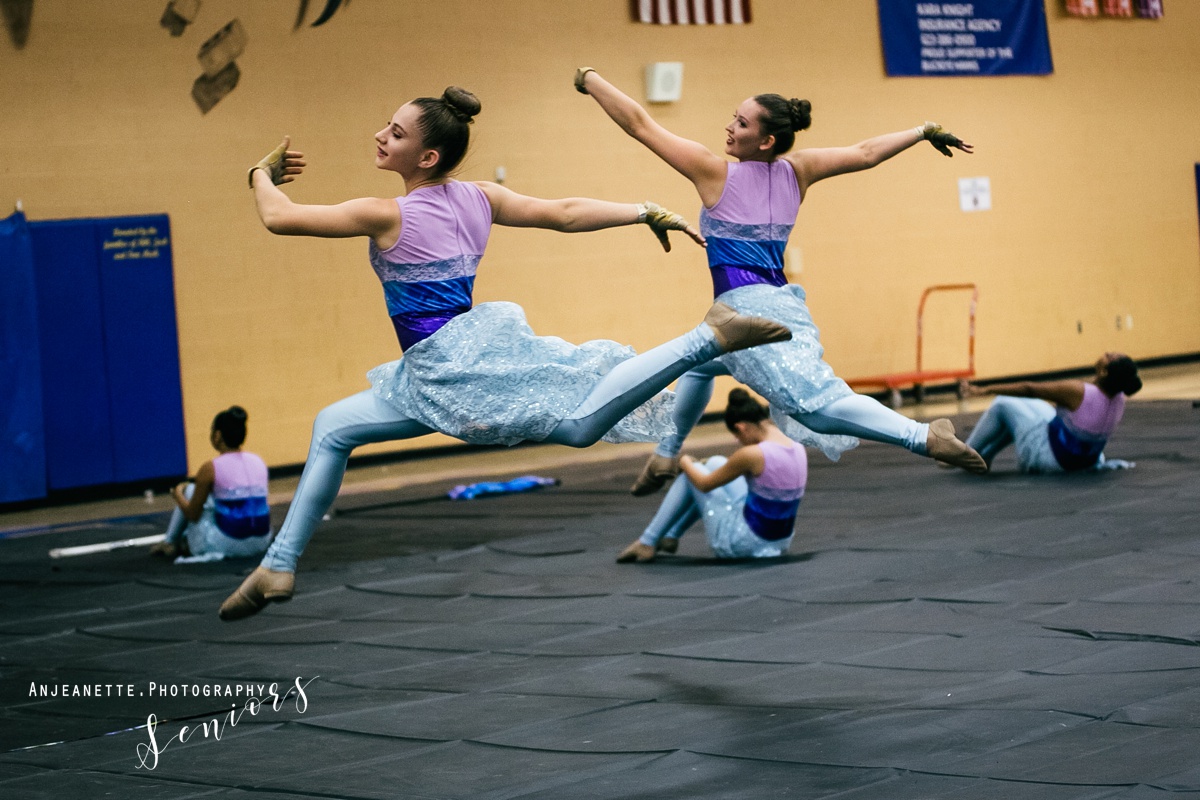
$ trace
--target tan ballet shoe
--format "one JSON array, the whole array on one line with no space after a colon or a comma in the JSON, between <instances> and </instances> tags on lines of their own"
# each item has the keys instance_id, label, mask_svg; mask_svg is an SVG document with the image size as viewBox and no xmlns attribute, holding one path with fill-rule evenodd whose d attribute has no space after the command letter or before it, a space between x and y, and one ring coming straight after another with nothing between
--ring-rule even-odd
<instances>
[{"instance_id":1,"label":"tan ballet shoe","mask_svg":"<svg viewBox=\"0 0 1200 800\"><path fill-rule=\"evenodd\" d=\"M760 345L790 340L793 334L786 326L765 318L743 315L724 303L717 302L710 308L704 320L714 331L718 343L724 353L728 353Z\"/></svg>"},{"instance_id":2,"label":"tan ballet shoe","mask_svg":"<svg viewBox=\"0 0 1200 800\"><path fill-rule=\"evenodd\" d=\"M652 453L645 464L641 472L630 489L630 493L634 496L645 496L657 492L670 479L679 474L680 469L678 456L674 457L662 456L656 453Z\"/></svg>"},{"instance_id":3,"label":"tan ballet shoe","mask_svg":"<svg viewBox=\"0 0 1200 800\"><path fill-rule=\"evenodd\" d=\"M256 568L224 602L219 609L219 618L225 621L239 620L253 615L272 602L283 602L291 599L294 591L294 573L269 570L260 566Z\"/></svg>"},{"instance_id":4,"label":"tan ballet shoe","mask_svg":"<svg viewBox=\"0 0 1200 800\"><path fill-rule=\"evenodd\" d=\"M962 468L974 474L983 474L989 471L988 464L975 450L956 437L953 423L948 419L943 418L930 422L927 443L927 453L931 458L949 465Z\"/></svg>"},{"instance_id":5,"label":"tan ballet shoe","mask_svg":"<svg viewBox=\"0 0 1200 800\"><path fill-rule=\"evenodd\" d=\"M620 553L616 559L617 563L629 563L633 562L642 563L646 563L654 560L655 554L654 548L644 544L639 540L635 540L632 544L627 547Z\"/></svg>"},{"instance_id":6,"label":"tan ballet shoe","mask_svg":"<svg viewBox=\"0 0 1200 800\"><path fill-rule=\"evenodd\" d=\"M150 547L149 553L152 555L160 556L166 559L174 560L179 553L179 548L174 544L163 541L156 543Z\"/></svg>"},{"instance_id":7,"label":"tan ballet shoe","mask_svg":"<svg viewBox=\"0 0 1200 800\"><path fill-rule=\"evenodd\" d=\"M676 553L679 545L679 539L671 537L664 537L656 544L656 552L671 554Z\"/></svg>"}]
</instances>

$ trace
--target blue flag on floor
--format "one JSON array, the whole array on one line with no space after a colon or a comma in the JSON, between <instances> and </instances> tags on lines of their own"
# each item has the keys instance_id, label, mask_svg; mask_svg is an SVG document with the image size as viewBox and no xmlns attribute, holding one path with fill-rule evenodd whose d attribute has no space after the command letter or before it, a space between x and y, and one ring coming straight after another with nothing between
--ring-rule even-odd
<instances>
[{"instance_id":1,"label":"blue flag on floor","mask_svg":"<svg viewBox=\"0 0 1200 800\"><path fill-rule=\"evenodd\" d=\"M554 486L560 483L557 479L534 476L523 476L512 480L497 482L485 482L456 486L447 493L451 500L473 499L478 496L500 494L524 492L547 486Z\"/></svg>"},{"instance_id":2,"label":"blue flag on floor","mask_svg":"<svg viewBox=\"0 0 1200 800\"><path fill-rule=\"evenodd\" d=\"M919 0L878 0L879 23L886 71L889 76L949 76L1043 75L1053 73L1044 0L975 0L971 2L923 2Z\"/></svg>"}]
</instances>

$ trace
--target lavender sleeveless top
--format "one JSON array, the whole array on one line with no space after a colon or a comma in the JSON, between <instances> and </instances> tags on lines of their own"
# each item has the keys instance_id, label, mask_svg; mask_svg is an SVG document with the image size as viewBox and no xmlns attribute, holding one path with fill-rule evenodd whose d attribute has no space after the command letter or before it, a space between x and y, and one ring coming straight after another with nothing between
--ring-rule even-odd
<instances>
[{"instance_id":1,"label":"lavender sleeveless top","mask_svg":"<svg viewBox=\"0 0 1200 800\"><path fill-rule=\"evenodd\" d=\"M472 183L452 182L418 189L408 195L395 198L402 215L401 235L395 245L381 252L372 241L369 251L371 264L383 285L387 307L403 351L430 336L452 318L470 310L476 269L486 247L492 221L492 209L483 191Z\"/></svg>"},{"instance_id":2,"label":"lavender sleeveless top","mask_svg":"<svg viewBox=\"0 0 1200 800\"><path fill-rule=\"evenodd\" d=\"M219 531L233 538L241 539L268 534L270 530L270 518L268 502L268 472L266 464L258 455L247 452L231 452L217 456L213 461L215 477L211 496L214 504L214 518Z\"/></svg>"},{"instance_id":3,"label":"lavender sleeveless top","mask_svg":"<svg viewBox=\"0 0 1200 800\"><path fill-rule=\"evenodd\" d=\"M1049 438L1052 452L1061 467L1067 471L1086 469L1096 465L1110 436L1122 418L1125 405L1125 396L1122 392L1110 398L1094 384L1084 383L1084 398L1079 408L1073 411L1060 407L1055 417L1049 424Z\"/></svg>"},{"instance_id":4,"label":"lavender sleeveless top","mask_svg":"<svg viewBox=\"0 0 1200 800\"><path fill-rule=\"evenodd\" d=\"M807 478L807 458L805 448L798 444L787 446L769 442L763 442L758 445L763 455L765 464L761 475L747 477L748 492L743 510L743 516L751 530L761 538L771 541L784 539L792 534L799 505L804 495Z\"/></svg>"},{"instance_id":5,"label":"lavender sleeveless top","mask_svg":"<svg viewBox=\"0 0 1200 800\"><path fill-rule=\"evenodd\" d=\"M801 203L799 188L793 168L787 161L777 160L769 162L729 162L725 187L719 200L711 209L702 207L700 214L700 230L708 242L706 250L716 296L740 286L763 283L780 287L788 283L783 271L783 254Z\"/></svg>"}]
</instances>

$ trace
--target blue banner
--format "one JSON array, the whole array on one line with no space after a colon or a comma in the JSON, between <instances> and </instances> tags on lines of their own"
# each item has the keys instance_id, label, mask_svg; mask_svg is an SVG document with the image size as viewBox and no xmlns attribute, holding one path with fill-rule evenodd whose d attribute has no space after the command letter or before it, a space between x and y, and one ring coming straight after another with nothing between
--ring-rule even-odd
<instances>
[{"instance_id":1,"label":"blue banner","mask_svg":"<svg viewBox=\"0 0 1200 800\"><path fill-rule=\"evenodd\" d=\"M1048 75L1053 71L1044 5L1044 0L976 0L972 2L923 2L919 0L877 0L886 72L890 76Z\"/></svg>"}]
</instances>

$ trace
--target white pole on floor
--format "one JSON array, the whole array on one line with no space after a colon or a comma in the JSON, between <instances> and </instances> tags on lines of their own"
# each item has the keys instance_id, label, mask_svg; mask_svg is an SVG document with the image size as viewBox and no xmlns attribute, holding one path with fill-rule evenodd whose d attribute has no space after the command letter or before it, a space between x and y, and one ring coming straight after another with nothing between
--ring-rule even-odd
<instances>
[{"instance_id":1,"label":"white pole on floor","mask_svg":"<svg viewBox=\"0 0 1200 800\"><path fill-rule=\"evenodd\" d=\"M159 534L150 536L70 547L51 549L49 553L50 558L59 558L111 551L116 549L154 544L165 540L165 534Z\"/></svg>"}]
</instances>

